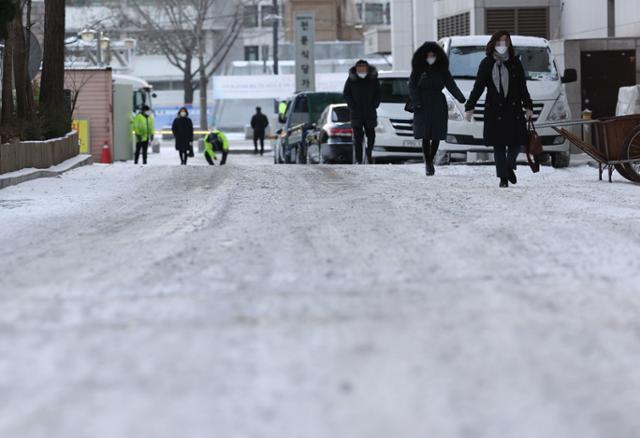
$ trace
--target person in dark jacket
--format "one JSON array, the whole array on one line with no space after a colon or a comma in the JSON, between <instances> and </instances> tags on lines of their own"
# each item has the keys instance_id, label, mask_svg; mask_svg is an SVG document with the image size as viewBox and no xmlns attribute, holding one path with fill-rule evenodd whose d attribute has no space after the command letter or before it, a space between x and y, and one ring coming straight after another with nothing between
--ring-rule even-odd
<instances>
[{"instance_id":1,"label":"person in dark jacket","mask_svg":"<svg viewBox=\"0 0 640 438\"><path fill-rule=\"evenodd\" d=\"M184 107L179 110L178 115L174 120L172 126L172 130L175 140L175 149L179 152L181 163L181 165L187 165L189 153L192 148L194 133L192 120L189 118L188 109Z\"/></svg>"},{"instance_id":2,"label":"person in dark jacket","mask_svg":"<svg viewBox=\"0 0 640 438\"><path fill-rule=\"evenodd\" d=\"M366 158L368 163L372 163L372 153L375 142L375 129L377 125L377 109L380 104L380 87L377 69L364 60L359 60L349 71L349 76L345 84L343 94L346 101L351 112L351 121L353 132L353 136L356 162L362 165L363 159L363 146L365 134L367 138Z\"/></svg>"},{"instance_id":3,"label":"person in dark jacket","mask_svg":"<svg viewBox=\"0 0 640 438\"><path fill-rule=\"evenodd\" d=\"M441 140L445 140L448 129L448 107L447 100L442 91L445 87L460 103L465 103L465 97L456 84L449 70L449 61L443 49L436 42L426 42L414 54L412 62L412 70L409 82L409 90L414 109L414 139L422 139L422 147L425 161L426 175L431 176L435 174L434 160Z\"/></svg>"},{"instance_id":4,"label":"person in dark jacket","mask_svg":"<svg viewBox=\"0 0 640 438\"><path fill-rule=\"evenodd\" d=\"M517 178L515 173L517 157L523 145L527 142L528 136L523 108L526 108L526 118L531 120L533 104L527 86L527 80L522 63L518 58L513 47L509 33L505 31L499 31L492 36L486 48L486 57L481 61L474 86L466 105L465 119L471 121L474 109L485 88L487 92L484 113L484 140L486 145L493 146L497 175L500 180L500 187L508 187L509 183L516 184Z\"/></svg>"},{"instance_id":5,"label":"person in dark jacket","mask_svg":"<svg viewBox=\"0 0 640 438\"><path fill-rule=\"evenodd\" d=\"M251 120L251 127L253 130L254 154L258 154L258 142L260 142L260 155L264 155L264 145L266 129L269 125L269 121L267 117L263 114L260 107L257 107L254 115Z\"/></svg>"}]
</instances>

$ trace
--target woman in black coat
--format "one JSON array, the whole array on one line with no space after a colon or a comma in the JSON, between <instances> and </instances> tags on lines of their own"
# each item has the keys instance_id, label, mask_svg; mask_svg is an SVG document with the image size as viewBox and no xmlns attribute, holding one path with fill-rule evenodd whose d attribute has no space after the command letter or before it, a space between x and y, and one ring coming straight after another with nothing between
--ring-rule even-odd
<instances>
[{"instance_id":1,"label":"woman in black coat","mask_svg":"<svg viewBox=\"0 0 640 438\"><path fill-rule=\"evenodd\" d=\"M181 165L187 165L188 156L191 150L194 136L193 124L191 120L188 116L188 109L184 107L179 110L177 118L173 121L172 130L175 140L175 147L180 155Z\"/></svg>"},{"instance_id":2,"label":"woman in black coat","mask_svg":"<svg viewBox=\"0 0 640 438\"><path fill-rule=\"evenodd\" d=\"M509 33L505 31L499 31L492 36L486 48L486 57L481 61L474 86L466 105L466 120L471 120L475 106L485 89L487 90L484 114L484 141L487 146L493 146L497 175L500 180L500 187L508 187L509 183L516 184L516 161L522 145L526 144L528 137L525 116L522 108L526 108L526 118L531 120L533 104L527 88L527 80L522 63L516 56Z\"/></svg>"},{"instance_id":3,"label":"woman in black coat","mask_svg":"<svg viewBox=\"0 0 640 438\"><path fill-rule=\"evenodd\" d=\"M443 49L436 42L427 42L415 52L412 62L412 71L409 82L410 97L414 108L414 139L422 139L422 147L425 160L427 177L435 174L433 162L439 146L440 141L446 138L448 127L448 107L447 100L442 91L446 87L453 96L461 103L465 103L465 97L456 84L449 70L449 61Z\"/></svg>"}]
</instances>

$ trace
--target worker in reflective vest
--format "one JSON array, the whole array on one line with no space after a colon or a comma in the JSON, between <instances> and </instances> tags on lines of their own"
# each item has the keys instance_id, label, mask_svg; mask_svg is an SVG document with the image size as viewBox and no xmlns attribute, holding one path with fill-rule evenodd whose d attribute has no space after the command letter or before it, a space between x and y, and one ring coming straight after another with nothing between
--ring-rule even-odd
<instances>
[{"instance_id":1,"label":"worker in reflective vest","mask_svg":"<svg viewBox=\"0 0 640 438\"><path fill-rule=\"evenodd\" d=\"M155 132L155 123L154 118L149 106L144 105L139 113L134 118L132 123L133 127L133 131L136 137L136 142L134 162L137 164L142 153L143 163L146 166L147 162L148 145L153 141Z\"/></svg>"},{"instance_id":2,"label":"worker in reflective vest","mask_svg":"<svg viewBox=\"0 0 640 438\"><path fill-rule=\"evenodd\" d=\"M204 140L204 149L205 147L204 155L209 165L214 165L214 161L218 158L216 152L221 152L222 154L220 165L225 165L227 159L229 148L229 141L225 134L217 128L213 128L207 135Z\"/></svg>"}]
</instances>

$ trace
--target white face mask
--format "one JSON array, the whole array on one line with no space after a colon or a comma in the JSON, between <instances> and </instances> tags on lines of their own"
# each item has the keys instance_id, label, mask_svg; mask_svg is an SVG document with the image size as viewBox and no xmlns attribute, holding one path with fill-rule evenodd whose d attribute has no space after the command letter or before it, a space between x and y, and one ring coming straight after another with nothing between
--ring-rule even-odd
<instances>
[{"instance_id":1,"label":"white face mask","mask_svg":"<svg viewBox=\"0 0 640 438\"><path fill-rule=\"evenodd\" d=\"M500 55L504 55L508 50L508 46L504 43L500 43L500 44L496 46L496 50Z\"/></svg>"},{"instance_id":2,"label":"white face mask","mask_svg":"<svg viewBox=\"0 0 640 438\"><path fill-rule=\"evenodd\" d=\"M436 62L437 58L435 57L427 57L427 60L426 60L429 65L432 65Z\"/></svg>"},{"instance_id":3,"label":"white face mask","mask_svg":"<svg viewBox=\"0 0 640 438\"><path fill-rule=\"evenodd\" d=\"M151 112L150 111L146 111L145 110L144 115L149 116L151 115Z\"/></svg>"},{"instance_id":4,"label":"white face mask","mask_svg":"<svg viewBox=\"0 0 640 438\"><path fill-rule=\"evenodd\" d=\"M187 115L187 113L185 112L181 112L179 113L180 117L186 117Z\"/></svg>"},{"instance_id":5,"label":"white face mask","mask_svg":"<svg viewBox=\"0 0 640 438\"><path fill-rule=\"evenodd\" d=\"M362 79L366 78L367 74L368 73L363 73L359 72L358 71L357 76Z\"/></svg>"}]
</instances>

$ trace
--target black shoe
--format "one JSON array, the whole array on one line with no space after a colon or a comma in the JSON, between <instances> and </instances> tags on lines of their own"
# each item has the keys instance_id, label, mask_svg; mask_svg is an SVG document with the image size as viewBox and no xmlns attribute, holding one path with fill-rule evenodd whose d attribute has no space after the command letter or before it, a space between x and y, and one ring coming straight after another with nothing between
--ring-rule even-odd
<instances>
[{"instance_id":1,"label":"black shoe","mask_svg":"<svg viewBox=\"0 0 640 438\"><path fill-rule=\"evenodd\" d=\"M517 177L513 169L509 169L508 178L509 182L512 184L517 184Z\"/></svg>"},{"instance_id":2,"label":"black shoe","mask_svg":"<svg viewBox=\"0 0 640 438\"><path fill-rule=\"evenodd\" d=\"M509 182L507 178L501 178L500 181L499 187L504 188L505 188L509 187Z\"/></svg>"},{"instance_id":3,"label":"black shoe","mask_svg":"<svg viewBox=\"0 0 640 438\"><path fill-rule=\"evenodd\" d=\"M433 162L427 162L426 165L426 175L429 176L433 176L435 173L435 168L433 164Z\"/></svg>"}]
</instances>

